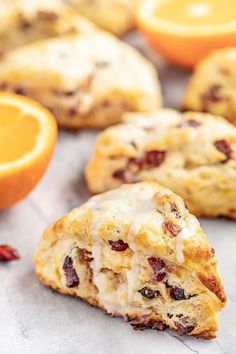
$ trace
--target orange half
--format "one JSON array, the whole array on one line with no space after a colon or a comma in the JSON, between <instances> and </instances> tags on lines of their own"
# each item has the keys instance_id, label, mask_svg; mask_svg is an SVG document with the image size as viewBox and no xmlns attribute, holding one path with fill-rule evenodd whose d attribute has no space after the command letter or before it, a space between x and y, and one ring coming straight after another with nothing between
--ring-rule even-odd
<instances>
[{"instance_id":1,"label":"orange half","mask_svg":"<svg viewBox=\"0 0 236 354\"><path fill-rule=\"evenodd\" d=\"M35 101L25 97L8 93L0 93L0 210L7 208L26 196L36 185L46 170L55 146L57 135L57 126L54 118L50 112Z\"/></svg>"},{"instance_id":2,"label":"orange half","mask_svg":"<svg viewBox=\"0 0 236 354\"><path fill-rule=\"evenodd\" d=\"M217 48L232 46L236 46L236 0L144 0L140 2L137 14L137 23L139 28L147 38L152 46L162 55L174 63L184 67L194 67L199 61L213 50Z\"/></svg>"}]
</instances>

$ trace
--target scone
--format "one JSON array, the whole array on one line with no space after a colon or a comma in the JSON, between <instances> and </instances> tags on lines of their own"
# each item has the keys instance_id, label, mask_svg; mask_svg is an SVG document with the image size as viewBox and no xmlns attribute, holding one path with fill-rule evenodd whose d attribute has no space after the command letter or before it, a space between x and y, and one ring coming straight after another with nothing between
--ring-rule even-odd
<instances>
[{"instance_id":1,"label":"scone","mask_svg":"<svg viewBox=\"0 0 236 354\"><path fill-rule=\"evenodd\" d=\"M209 112L223 116L234 124L236 125L236 47L232 48L221 49L214 52L201 62L194 73L187 88L182 106L184 110L192 110L196 111Z\"/></svg>"},{"instance_id":2,"label":"scone","mask_svg":"<svg viewBox=\"0 0 236 354\"><path fill-rule=\"evenodd\" d=\"M100 27L104 29L112 32L117 35L121 35L130 30L134 26L134 22L135 8L137 4L138 0L92 0L71 0L72 4L74 4L79 12L80 13L95 23Z\"/></svg>"},{"instance_id":3,"label":"scone","mask_svg":"<svg viewBox=\"0 0 236 354\"><path fill-rule=\"evenodd\" d=\"M35 255L36 273L42 283L64 294L80 298L114 316L123 316L137 331L147 328L163 330L169 327L176 330L181 334L190 335L206 339L214 338L218 327L216 313L223 308L226 298L217 267L214 251L208 243L205 235L196 218L190 214L182 199L157 183L145 182L131 185L124 185L117 189L91 198L87 203L72 211L56 222L45 231Z\"/></svg>"},{"instance_id":4,"label":"scone","mask_svg":"<svg viewBox=\"0 0 236 354\"><path fill-rule=\"evenodd\" d=\"M128 183L148 180L157 181L183 197L186 201L190 210L194 215L212 217L225 216L236 220L236 128L221 117L213 116L209 114L191 112L183 114L167 109L158 111L152 115L140 114L129 115L124 123L106 130L98 136L94 153L86 169L86 175L89 188L92 192L96 193L117 187L122 183Z\"/></svg>"},{"instance_id":5,"label":"scone","mask_svg":"<svg viewBox=\"0 0 236 354\"><path fill-rule=\"evenodd\" d=\"M66 34L90 32L96 30L96 27L77 13L71 5L67 4L62 0L9 0L1 0L0 23L0 54L2 55L9 50L40 39L48 38Z\"/></svg>"},{"instance_id":6,"label":"scone","mask_svg":"<svg viewBox=\"0 0 236 354\"><path fill-rule=\"evenodd\" d=\"M123 114L129 111L152 111L161 105L161 96L159 84L155 67L132 47L124 43L112 35L101 31L86 34L66 36L37 42L12 51L4 56L0 64L0 90L13 92L25 95L37 100L52 111L61 126L72 128L93 127L104 127L120 121Z\"/></svg>"}]
</instances>

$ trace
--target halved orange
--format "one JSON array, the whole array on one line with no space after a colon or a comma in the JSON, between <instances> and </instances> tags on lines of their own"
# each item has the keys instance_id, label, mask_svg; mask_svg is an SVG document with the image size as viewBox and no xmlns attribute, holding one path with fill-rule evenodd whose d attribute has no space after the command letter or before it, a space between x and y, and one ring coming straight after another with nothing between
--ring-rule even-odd
<instances>
[{"instance_id":1,"label":"halved orange","mask_svg":"<svg viewBox=\"0 0 236 354\"><path fill-rule=\"evenodd\" d=\"M236 46L236 0L145 0L141 0L137 13L137 25L147 38L152 46L161 54L175 64L185 67L194 67L199 61L213 50L219 48L230 46Z\"/></svg>"},{"instance_id":2,"label":"halved orange","mask_svg":"<svg viewBox=\"0 0 236 354\"><path fill-rule=\"evenodd\" d=\"M27 195L36 185L46 170L54 149L57 137L57 127L55 119L50 112L38 103L28 98L18 95L7 93L0 93L0 210L9 207Z\"/></svg>"}]
</instances>

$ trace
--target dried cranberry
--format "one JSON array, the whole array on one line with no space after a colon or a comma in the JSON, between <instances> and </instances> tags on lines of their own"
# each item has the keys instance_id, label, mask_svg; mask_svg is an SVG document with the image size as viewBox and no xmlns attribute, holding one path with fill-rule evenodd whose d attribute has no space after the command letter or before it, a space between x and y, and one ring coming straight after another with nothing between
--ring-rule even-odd
<instances>
[{"instance_id":1,"label":"dried cranberry","mask_svg":"<svg viewBox=\"0 0 236 354\"><path fill-rule=\"evenodd\" d=\"M182 318L183 316L183 314L181 312L180 314L176 314L177 319L178 318Z\"/></svg>"},{"instance_id":2,"label":"dried cranberry","mask_svg":"<svg viewBox=\"0 0 236 354\"><path fill-rule=\"evenodd\" d=\"M173 298L175 300L182 300L186 299L184 289L180 287L174 286L175 287L171 287L170 294L171 298Z\"/></svg>"},{"instance_id":3,"label":"dried cranberry","mask_svg":"<svg viewBox=\"0 0 236 354\"><path fill-rule=\"evenodd\" d=\"M222 140L215 141L215 143L214 144L217 149L218 150L223 153L226 157L226 158L225 162L232 158L232 150L230 145L226 140L222 139Z\"/></svg>"},{"instance_id":4,"label":"dried cranberry","mask_svg":"<svg viewBox=\"0 0 236 354\"><path fill-rule=\"evenodd\" d=\"M122 240L115 241L109 240L109 244L111 245L111 249L115 251L124 251L128 248L128 244L123 242Z\"/></svg>"},{"instance_id":5,"label":"dried cranberry","mask_svg":"<svg viewBox=\"0 0 236 354\"><path fill-rule=\"evenodd\" d=\"M164 161L166 156L166 151L148 151L150 152L146 152L145 157L145 162L148 166L149 167L157 167L161 165Z\"/></svg>"},{"instance_id":6,"label":"dried cranberry","mask_svg":"<svg viewBox=\"0 0 236 354\"><path fill-rule=\"evenodd\" d=\"M179 210L178 209L177 205L175 203L171 203L171 211L174 215L175 217L179 219L181 218L181 214Z\"/></svg>"},{"instance_id":7,"label":"dried cranberry","mask_svg":"<svg viewBox=\"0 0 236 354\"><path fill-rule=\"evenodd\" d=\"M177 330L180 335L184 335L190 333L194 330L195 326L193 325L188 324L184 325L180 323L176 322L174 322L177 328Z\"/></svg>"},{"instance_id":8,"label":"dried cranberry","mask_svg":"<svg viewBox=\"0 0 236 354\"><path fill-rule=\"evenodd\" d=\"M68 116L71 118L73 118L77 115L78 111L77 107L71 107L68 111Z\"/></svg>"},{"instance_id":9,"label":"dried cranberry","mask_svg":"<svg viewBox=\"0 0 236 354\"><path fill-rule=\"evenodd\" d=\"M148 298L149 299L153 299L157 297L160 293L158 290L153 290L147 287L145 287L137 291L140 293L141 293L141 295Z\"/></svg>"},{"instance_id":10,"label":"dried cranberry","mask_svg":"<svg viewBox=\"0 0 236 354\"><path fill-rule=\"evenodd\" d=\"M78 286L80 283L80 281L75 269L73 267L73 261L71 257L67 256L66 257L63 266L64 274L65 272L66 281L66 285L68 288L72 288Z\"/></svg>"},{"instance_id":11,"label":"dried cranberry","mask_svg":"<svg viewBox=\"0 0 236 354\"><path fill-rule=\"evenodd\" d=\"M151 168L158 167L164 162L166 155L166 151L160 151L152 150L154 151L149 151L145 153L142 157L130 159L129 164L130 165L136 165L139 169L140 170Z\"/></svg>"},{"instance_id":12,"label":"dried cranberry","mask_svg":"<svg viewBox=\"0 0 236 354\"><path fill-rule=\"evenodd\" d=\"M167 313L167 316L170 320L173 316L173 314Z\"/></svg>"},{"instance_id":13,"label":"dried cranberry","mask_svg":"<svg viewBox=\"0 0 236 354\"><path fill-rule=\"evenodd\" d=\"M92 253L84 249L85 250L81 250L82 259L87 262L89 262L93 261L94 258L92 257Z\"/></svg>"},{"instance_id":14,"label":"dried cranberry","mask_svg":"<svg viewBox=\"0 0 236 354\"><path fill-rule=\"evenodd\" d=\"M29 29L30 27L31 29L32 24L31 22L27 20L24 16L20 14L19 17L19 26L20 30L25 31Z\"/></svg>"},{"instance_id":15,"label":"dried cranberry","mask_svg":"<svg viewBox=\"0 0 236 354\"><path fill-rule=\"evenodd\" d=\"M209 109L209 103L213 103L221 101L223 98L222 94L220 92L222 87L221 86L221 85L216 84L209 87L208 91L203 94L202 95L201 97L203 105L203 111L208 111Z\"/></svg>"},{"instance_id":16,"label":"dried cranberry","mask_svg":"<svg viewBox=\"0 0 236 354\"><path fill-rule=\"evenodd\" d=\"M134 320L130 323L132 326L134 330L141 331L146 329L161 330L161 331L165 330L168 326L161 321L157 321L157 320L151 318L150 315L143 315Z\"/></svg>"},{"instance_id":17,"label":"dried cranberry","mask_svg":"<svg viewBox=\"0 0 236 354\"><path fill-rule=\"evenodd\" d=\"M154 280L158 282L162 281L165 278L166 274L165 267L165 263L162 259L154 257L150 257L147 259L154 272Z\"/></svg>"},{"instance_id":18,"label":"dried cranberry","mask_svg":"<svg viewBox=\"0 0 236 354\"><path fill-rule=\"evenodd\" d=\"M169 233L175 237L176 237L181 230L181 228L179 226L175 225L170 221L166 221L163 223L163 227L164 231L168 231Z\"/></svg>"},{"instance_id":19,"label":"dried cranberry","mask_svg":"<svg viewBox=\"0 0 236 354\"><path fill-rule=\"evenodd\" d=\"M158 282L160 282L165 278L166 274L165 272L158 272L160 273L156 273L154 277L154 279Z\"/></svg>"},{"instance_id":20,"label":"dried cranberry","mask_svg":"<svg viewBox=\"0 0 236 354\"><path fill-rule=\"evenodd\" d=\"M163 269L164 267L165 269L165 262L160 258L152 257L150 257L147 259L150 265L154 271L159 271Z\"/></svg>"},{"instance_id":21,"label":"dried cranberry","mask_svg":"<svg viewBox=\"0 0 236 354\"><path fill-rule=\"evenodd\" d=\"M8 262L20 259L20 257L17 251L10 246L8 245L0 245L0 262Z\"/></svg>"},{"instance_id":22,"label":"dried cranberry","mask_svg":"<svg viewBox=\"0 0 236 354\"><path fill-rule=\"evenodd\" d=\"M117 179L122 182L127 182L125 172L125 170L120 169L115 171L114 171L112 175L113 178Z\"/></svg>"},{"instance_id":23,"label":"dried cranberry","mask_svg":"<svg viewBox=\"0 0 236 354\"><path fill-rule=\"evenodd\" d=\"M193 119L189 119L185 121L178 126L181 127L191 127L195 128L201 125L201 123Z\"/></svg>"},{"instance_id":24,"label":"dried cranberry","mask_svg":"<svg viewBox=\"0 0 236 354\"><path fill-rule=\"evenodd\" d=\"M16 87L14 90L15 93L21 95L25 95L26 93L25 89L21 87Z\"/></svg>"}]
</instances>

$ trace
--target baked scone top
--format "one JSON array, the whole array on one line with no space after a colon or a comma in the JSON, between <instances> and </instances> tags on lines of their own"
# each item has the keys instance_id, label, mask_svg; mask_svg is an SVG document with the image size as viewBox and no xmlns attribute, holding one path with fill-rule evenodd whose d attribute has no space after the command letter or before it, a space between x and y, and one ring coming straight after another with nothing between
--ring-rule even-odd
<instances>
[{"instance_id":1,"label":"baked scone top","mask_svg":"<svg viewBox=\"0 0 236 354\"><path fill-rule=\"evenodd\" d=\"M86 174L90 189L95 192L103 191L111 186L111 179L115 172L119 170L120 178L113 178L113 183L115 187L121 182L134 182L138 173L138 179L147 178L147 173L151 173L153 178L163 176L163 181L171 171L175 170L179 178L205 168L216 173L223 170L236 178L236 131L235 127L222 118L208 114L190 112L182 114L172 110L164 109L152 114L135 114L127 115L124 123L107 129L98 136L94 154L86 169ZM106 168L103 167L106 161Z\"/></svg>"},{"instance_id":2,"label":"baked scone top","mask_svg":"<svg viewBox=\"0 0 236 354\"><path fill-rule=\"evenodd\" d=\"M0 82L6 86L17 84L31 87L31 79L33 87L47 86L51 85L52 89L66 91L81 90L87 98L88 106L93 101L94 97L107 98L107 93L128 98L139 101L140 110L149 110L154 109L159 105L161 100L159 87L154 66L145 59L134 49L128 45L120 41L112 35L101 32L95 32L90 34L74 35L40 41L15 50L6 55L1 62L0 71ZM87 86L92 80L92 84L88 93Z\"/></svg>"},{"instance_id":3,"label":"baked scone top","mask_svg":"<svg viewBox=\"0 0 236 354\"><path fill-rule=\"evenodd\" d=\"M223 116L236 125L236 47L230 48L218 49L208 56L198 65L189 82L182 104L183 109L188 110L193 110L205 112L209 112Z\"/></svg>"},{"instance_id":4,"label":"baked scone top","mask_svg":"<svg viewBox=\"0 0 236 354\"><path fill-rule=\"evenodd\" d=\"M81 16L76 11L71 4L61 0L19 0L15 1L9 0L1 0L0 25L0 49L3 53L14 48L42 39L66 34L79 33L85 33L93 31L96 31L96 26L91 23Z\"/></svg>"},{"instance_id":5,"label":"baked scone top","mask_svg":"<svg viewBox=\"0 0 236 354\"><path fill-rule=\"evenodd\" d=\"M88 202L74 210L46 231L44 235L37 253L42 254L52 246L58 239L77 234L83 244L83 238L87 248L92 246L96 248L97 242L114 243L117 247L127 245L129 248L128 252L141 252L145 255L159 257L178 264L191 271L194 276L202 282L211 296L216 308L220 308L226 299L220 278L218 274L217 265L214 255L214 251L208 242L196 218L190 214L183 200L168 189L164 188L157 183L146 182L129 185L124 185L119 188L91 198ZM120 272L127 262L126 252L117 252L118 261L114 259L116 272ZM106 262L113 262L111 258ZM99 262L99 257L94 260ZM101 267L97 263L97 269Z\"/></svg>"},{"instance_id":6,"label":"baked scone top","mask_svg":"<svg viewBox=\"0 0 236 354\"><path fill-rule=\"evenodd\" d=\"M219 162L225 162L232 167L236 166L235 154L236 150L236 129L224 119L218 116L207 114L192 112L182 113L169 109L162 109L154 113L148 114L137 113L127 114L123 123L107 129L98 136L97 145L99 154L106 156L110 156L114 152L114 156L125 154L131 158L137 156L138 152L153 150L166 151L166 159L162 162L166 165L172 165L172 167L196 167L207 164L212 165ZM224 152L217 146L216 142L225 139L230 146L227 148L232 152ZM99 148L103 145L102 149Z\"/></svg>"}]
</instances>

